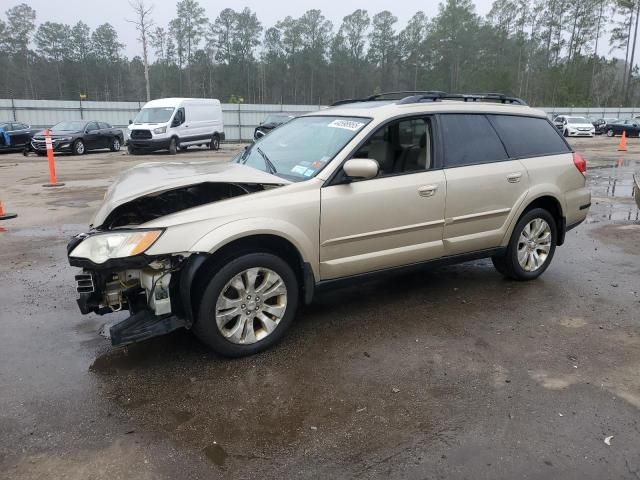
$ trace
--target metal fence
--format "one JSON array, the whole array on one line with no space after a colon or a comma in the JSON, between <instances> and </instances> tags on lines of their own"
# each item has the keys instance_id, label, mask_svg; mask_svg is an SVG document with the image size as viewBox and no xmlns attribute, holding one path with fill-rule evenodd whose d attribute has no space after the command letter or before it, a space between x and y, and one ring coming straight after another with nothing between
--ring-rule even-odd
<instances>
[{"instance_id":1,"label":"metal fence","mask_svg":"<svg viewBox=\"0 0 640 480\"><path fill-rule=\"evenodd\" d=\"M37 128L44 128L49 127L60 121L71 120L98 120L110 123L116 127L124 129L140 110L145 102L111 102L77 101L29 100L15 99L0 99L0 122L8 120L26 123ZM232 141L249 140L253 138L253 131L268 114L279 113L298 115L318 110L323 107L316 105L294 105L222 104L223 116L225 128L226 139Z\"/></svg>"},{"instance_id":2,"label":"metal fence","mask_svg":"<svg viewBox=\"0 0 640 480\"><path fill-rule=\"evenodd\" d=\"M121 128L126 128L130 119L134 118L145 102L112 102L0 99L0 121L11 120L26 123L37 128L45 128L64 120L92 119L104 121ZM296 115L319 110L324 107L316 105L237 104L222 104L226 138L231 141L252 140L254 128L270 113L284 113ZM640 115L640 109L628 108L597 108L547 107L542 109L552 118L556 115L584 116L592 119L603 118L630 118Z\"/></svg>"}]
</instances>

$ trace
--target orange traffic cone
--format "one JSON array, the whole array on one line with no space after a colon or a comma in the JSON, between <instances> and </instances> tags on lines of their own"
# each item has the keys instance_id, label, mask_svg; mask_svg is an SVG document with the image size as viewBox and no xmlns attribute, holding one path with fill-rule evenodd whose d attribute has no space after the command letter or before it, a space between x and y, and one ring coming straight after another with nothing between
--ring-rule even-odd
<instances>
[{"instance_id":1,"label":"orange traffic cone","mask_svg":"<svg viewBox=\"0 0 640 480\"><path fill-rule=\"evenodd\" d=\"M622 151L626 152L627 150L627 144L626 131L623 131L623 132L620 143L618 149L618 151Z\"/></svg>"},{"instance_id":2,"label":"orange traffic cone","mask_svg":"<svg viewBox=\"0 0 640 480\"><path fill-rule=\"evenodd\" d=\"M1 199L0 202L0 220L5 220L15 218L17 217L17 214L13 213L6 213L4 210Z\"/></svg>"}]
</instances>

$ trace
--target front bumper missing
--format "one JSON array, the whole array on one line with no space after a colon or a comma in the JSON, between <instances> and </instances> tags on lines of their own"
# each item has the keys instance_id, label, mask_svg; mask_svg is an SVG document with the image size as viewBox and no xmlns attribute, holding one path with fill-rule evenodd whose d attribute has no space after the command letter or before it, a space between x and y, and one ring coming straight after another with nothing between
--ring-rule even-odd
<instances>
[{"instance_id":1,"label":"front bumper missing","mask_svg":"<svg viewBox=\"0 0 640 480\"><path fill-rule=\"evenodd\" d=\"M82 314L94 313L101 315L127 310L132 314L126 319L105 325L100 335L111 340L112 346L124 346L169 333L180 328L190 328L193 323L193 309L191 299L191 287L198 269L209 255L203 254L193 254L185 258L179 256L163 259L148 257L143 255L106 263L98 266L87 260L75 258L69 258L71 264L83 268L82 273L76 275L77 291L79 295L77 302Z\"/></svg>"}]
</instances>

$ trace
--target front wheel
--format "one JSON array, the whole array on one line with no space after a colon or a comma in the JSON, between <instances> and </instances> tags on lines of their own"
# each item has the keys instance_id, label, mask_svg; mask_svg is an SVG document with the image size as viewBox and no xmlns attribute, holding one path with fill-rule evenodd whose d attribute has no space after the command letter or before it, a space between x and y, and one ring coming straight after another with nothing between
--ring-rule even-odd
<instances>
[{"instance_id":1,"label":"front wheel","mask_svg":"<svg viewBox=\"0 0 640 480\"><path fill-rule=\"evenodd\" d=\"M170 155L177 155L178 145L176 138L174 137L172 138L171 138L168 149Z\"/></svg>"},{"instance_id":2,"label":"front wheel","mask_svg":"<svg viewBox=\"0 0 640 480\"><path fill-rule=\"evenodd\" d=\"M615 136L615 132L611 129L607 130L607 137L611 137L610 138Z\"/></svg>"},{"instance_id":3,"label":"front wheel","mask_svg":"<svg viewBox=\"0 0 640 480\"><path fill-rule=\"evenodd\" d=\"M114 137L110 145L110 150L113 152L117 152L119 151L121 147L121 143L119 138L118 137Z\"/></svg>"},{"instance_id":4,"label":"front wheel","mask_svg":"<svg viewBox=\"0 0 640 480\"><path fill-rule=\"evenodd\" d=\"M72 147L72 151L74 155L83 155L85 152L85 146L83 141L81 140L76 140Z\"/></svg>"},{"instance_id":5,"label":"front wheel","mask_svg":"<svg viewBox=\"0 0 640 480\"><path fill-rule=\"evenodd\" d=\"M213 275L203 292L194 328L194 332L199 339L216 352L226 357L239 357L254 354L269 348L281 339L292 322L297 310L299 291L297 277L288 263L273 254L265 253L249 253L230 261Z\"/></svg>"},{"instance_id":6,"label":"front wheel","mask_svg":"<svg viewBox=\"0 0 640 480\"><path fill-rule=\"evenodd\" d=\"M565 138L566 137L569 137L569 133L568 130L565 129L563 134Z\"/></svg>"},{"instance_id":7,"label":"front wheel","mask_svg":"<svg viewBox=\"0 0 640 480\"><path fill-rule=\"evenodd\" d=\"M557 237L557 227L555 219L546 209L536 208L525 213L521 218L513 231L506 253L502 256L497 256L492 258L494 265L499 272L505 276L513 279L523 281L536 279L549 267L555 252Z\"/></svg>"}]
</instances>

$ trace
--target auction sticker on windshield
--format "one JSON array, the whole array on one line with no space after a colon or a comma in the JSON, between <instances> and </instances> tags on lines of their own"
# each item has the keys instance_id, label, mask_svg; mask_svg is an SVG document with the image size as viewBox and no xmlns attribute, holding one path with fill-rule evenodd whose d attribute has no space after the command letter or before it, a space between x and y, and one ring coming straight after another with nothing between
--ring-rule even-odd
<instances>
[{"instance_id":1,"label":"auction sticker on windshield","mask_svg":"<svg viewBox=\"0 0 640 480\"><path fill-rule=\"evenodd\" d=\"M329 124L328 123L328 127L344 129L356 132L362 128L366 124L360 122L349 120L335 120Z\"/></svg>"}]
</instances>

